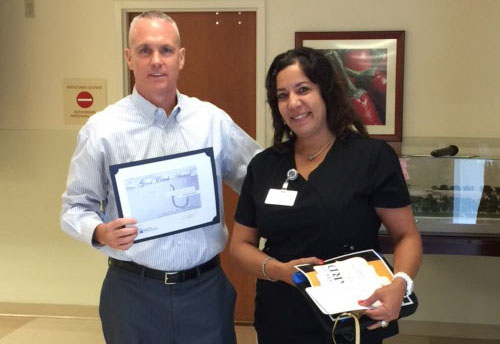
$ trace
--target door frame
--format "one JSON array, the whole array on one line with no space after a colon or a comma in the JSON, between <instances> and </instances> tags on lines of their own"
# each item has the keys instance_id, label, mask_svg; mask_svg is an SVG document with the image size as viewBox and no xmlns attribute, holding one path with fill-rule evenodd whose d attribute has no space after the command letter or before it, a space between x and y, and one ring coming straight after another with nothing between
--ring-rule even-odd
<instances>
[{"instance_id":1,"label":"door frame","mask_svg":"<svg viewBox=\"0 0 500 344\"><path fill-rule=\"evenodd\" d=\"M256 11L256 83L256 139L262 147L266 146L266 99L264 86L266 69L265 64L265 0L231 1L142 1L116 0L115 5L115 35L120 38L115 40L118 45L115 49L120 56L115 59L123 62L117 65L117 74L122 87L122 95L127 96L130 82L128 74L128 69L123 52L127 45L128 35L126 21L127 13L149 10L158 10L167 12L193 12L228 11L232 12L237 11Z\"/></svg>"}]
</instances>

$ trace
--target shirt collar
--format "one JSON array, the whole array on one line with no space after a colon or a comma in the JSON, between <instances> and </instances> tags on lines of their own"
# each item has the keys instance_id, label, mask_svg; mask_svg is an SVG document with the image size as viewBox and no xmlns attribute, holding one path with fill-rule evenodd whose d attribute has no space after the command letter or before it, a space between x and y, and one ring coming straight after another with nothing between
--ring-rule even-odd
<instances>
[{"instance_id":1,"label":"shirt collar","mask_svg":"<svg viewBox=\"0 0 500 344\"><path fill-rule=\"evenodd\" d=\"M176 106L174 108L171 113L172 117L176 119L176 121L180 121L178 117L181 112L182 109L186 107L187 97L183 94L182 94L177 90L176 92L177 102Z\"/></svg>"},{"instance_id":2,"label":"shirt collar","mask_svg":"<svg viewBox=\"0 0 500 344\"><path fill-rule=\"evenodd\" d=\"M166 120L166 115L164 110L158 107L153 104L148 100L141 95L134 86L131 98L133 105L138 109L142 116L152 124L155 122L155 118L159 117ZM185 102L185 96L181 94L177 89L176 92L177 103L170 114L169 113L168 119L172 118L176 120Z\"/></svg>"}]
</instances>

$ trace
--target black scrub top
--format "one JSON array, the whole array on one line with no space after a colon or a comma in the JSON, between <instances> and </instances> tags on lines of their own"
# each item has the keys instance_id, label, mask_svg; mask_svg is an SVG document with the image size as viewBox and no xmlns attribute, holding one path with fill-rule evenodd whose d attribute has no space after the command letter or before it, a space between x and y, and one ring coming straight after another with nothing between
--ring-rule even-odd
<instances>
[{"instance_id":1,"label":"black scrub top","mask_svg":"<svg viewBox=\"0 0 500 344\"><path fill-rule=\"evenodd\" d=\"M264 251L270 255L282 261L312 256L325 259L349 252L373 248L379 252L378 232L381 222L376 213L374 208L398 208L410 205L410 198L397 156L392 148L384 141L362 137L354 133L343 140L336 139L322 163L310 174L307 181L300 174L297 179L289 182L288 189L298 191L294 206L272 205L264 202L270 189L281 189L289 170L295 168L294 149L293 141L285 142L280 149L271 147L255 156L248 167L247 175L242 188L234 220L243 225L258 228L259 236L267 239Z\"/></svg>"}]
</instances>

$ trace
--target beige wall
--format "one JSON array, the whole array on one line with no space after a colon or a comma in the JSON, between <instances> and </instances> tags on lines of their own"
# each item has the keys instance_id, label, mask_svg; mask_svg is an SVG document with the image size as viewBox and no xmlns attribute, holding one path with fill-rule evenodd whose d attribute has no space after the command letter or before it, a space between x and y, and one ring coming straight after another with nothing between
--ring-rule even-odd
<instances>
[{"instance_id":1,"label":"beige wall","mask_svg":"<svg viewBox=\"0 0 500 344\"><path fill-rule=\"evenodd\" d=\"M273 0L267 2L267 49L266 53L268 65L275 55L294 46L294 31L406 30L403 132L405 136L498 137L500 133L498 126L500 74L495 67L500 59L498 12L500 4L497 0L382 0L378 1L360 0Z\"/></svg>"},{"instance_id":2,"label":"beige wall","mask_svg":"<svg viewBox=\"0 0 500 344\"><path fill-rule=\"evenodd\" d=\"M108 89L108 104L122 97L120 37L116 15L117 0L35 0L36 19L24 19L23 0L1 0L0 5L0 39L2 50L0 57L0 187L2 193L0 204L2 219L0 226L0 302L6 302L96 305L106 262L103 256L62 233L59 228L60 196L64 189L68 163L75 144L77 127L63 125L62 87L64 78L106 78ZM495 145L500 132L500 70L497 66L500 56L498 13L500 13L500 2L495 0L309 0L266 0L266 21L265 66L278 53L294 46L294 31L389 30L406 30L404 101L404 139L410 143L434 137L459 137L475 142L483 140ZM417 282L421 305L413 320L499 325L498 269L499 257L425 256ZM149 5L155 1L143 1Z\"/></svg>"}]
</instances>

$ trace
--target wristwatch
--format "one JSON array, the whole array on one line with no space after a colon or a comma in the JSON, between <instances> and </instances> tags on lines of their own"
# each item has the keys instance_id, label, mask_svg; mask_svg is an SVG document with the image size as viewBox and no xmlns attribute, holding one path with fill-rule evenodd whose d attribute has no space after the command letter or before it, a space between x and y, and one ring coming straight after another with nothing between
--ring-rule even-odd
<instances>
[{"instance_id":1,"label":"wristwatch","mask_svg":"<svg viewBox=\"0 0 500 344\"><path fill-rule=\"evenodd\" d=\"M405 296L408 297L413 291L413 286L414 288L413 281L409 275L404 272L398 272L395 274L393 279L398 278L398 277L403 279L406 283L406 292Z\"/></svg>"}]
</instances>

